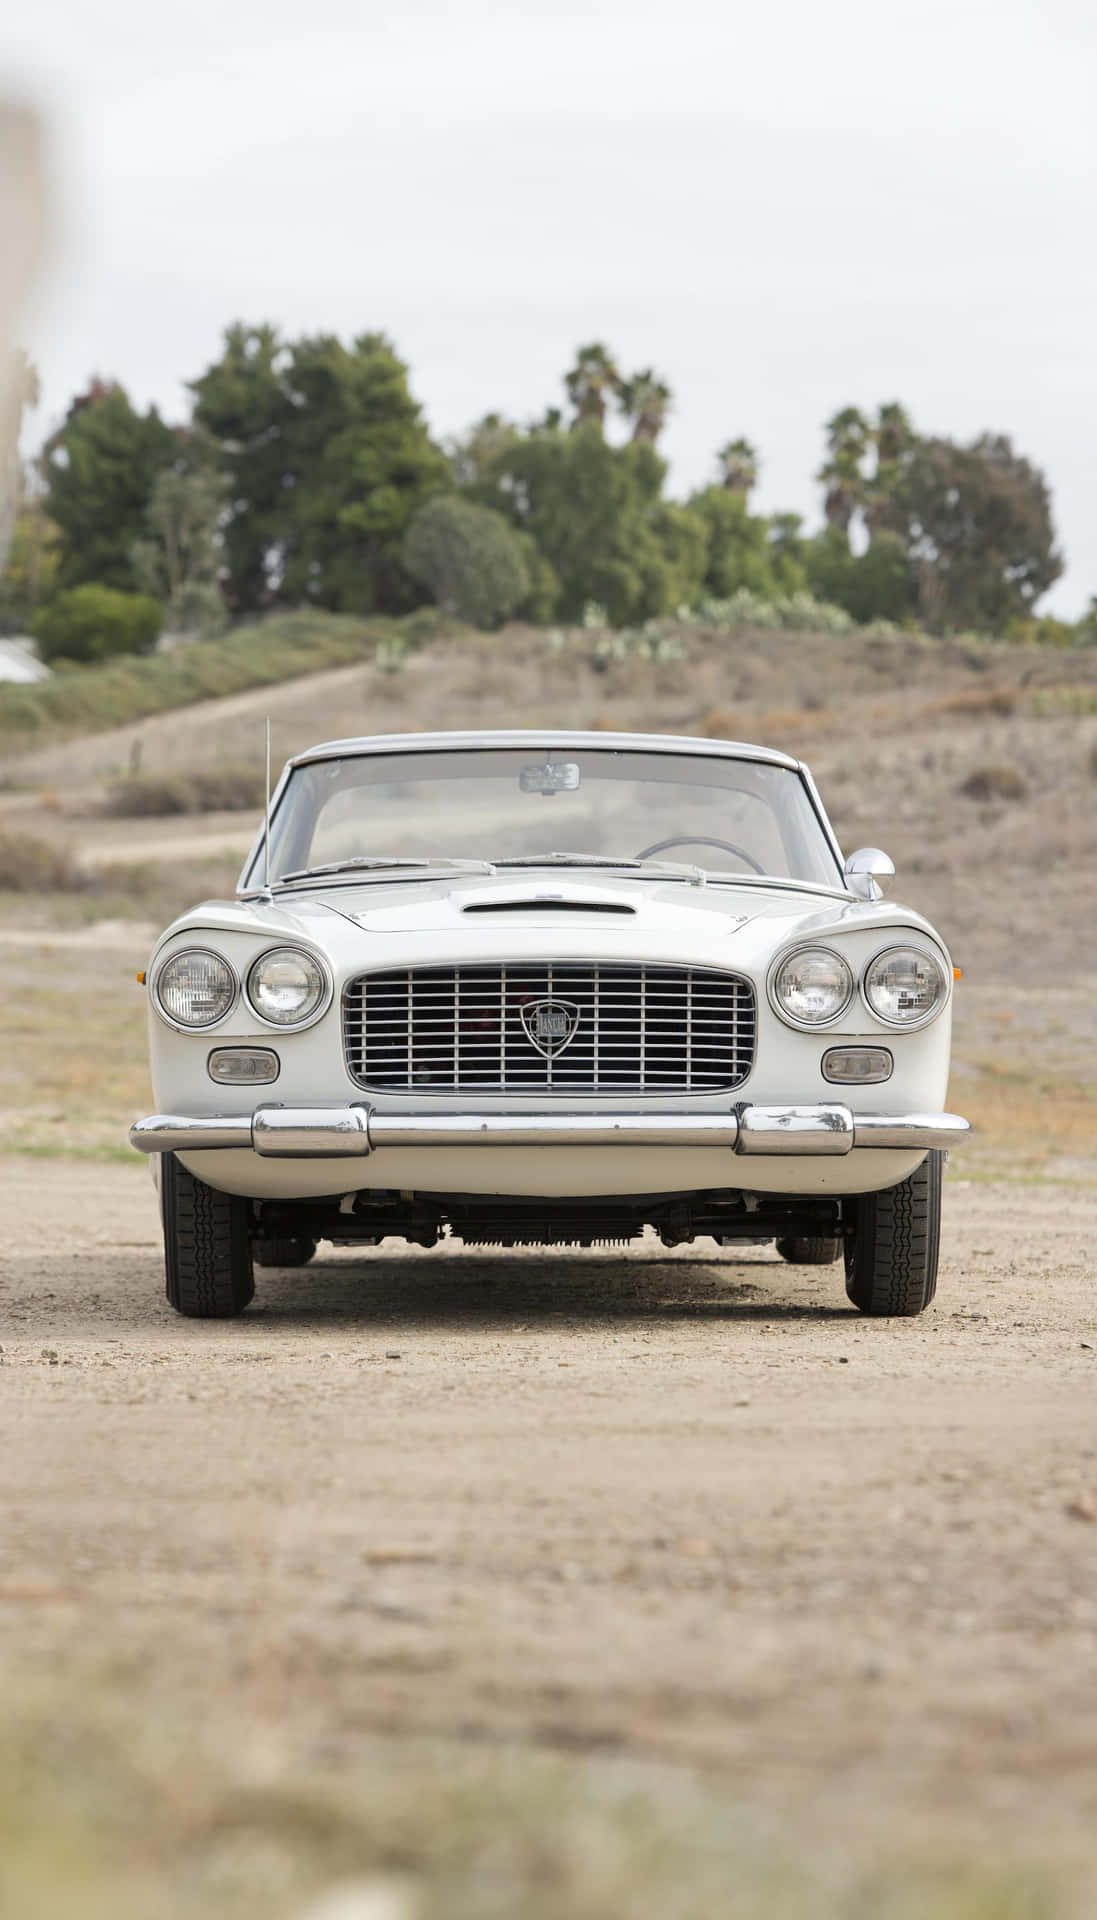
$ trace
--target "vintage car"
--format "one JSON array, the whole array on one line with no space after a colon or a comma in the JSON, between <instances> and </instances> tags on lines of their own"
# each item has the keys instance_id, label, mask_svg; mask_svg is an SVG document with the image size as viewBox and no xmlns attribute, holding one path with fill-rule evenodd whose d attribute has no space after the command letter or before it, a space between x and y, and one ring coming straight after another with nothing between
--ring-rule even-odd
<instances>
[{"instance_id":1,"label":"vintage car","mask_svg":"<svg viewBox=\"0 0 1097 1920\"><path fill-rule=\"evenodd\" d=\"M723 1247L772 1241L788 1262L844 1261L847 1296L865 1315L917 1315L935 1294L943 1160L969 1126L943 1109L949 1069L953 964L937 932L918 914L881 898L891 860L874 848L843 857L807 767L777 750L705 739L543 730L357 738L315 746L287 764L232 901L208 901L177 920L158 941L147 973L154 1096L162 1111L133 1125L132 1145L159 1158L168 1301L184 1315L236 1315L253 1297L253 1266L303 1266L322 1241L375 1246L391 1235L427 1247L448 1233L474 1246L625 1244L649 1227L671 1248L704 1236Z\"/></svg>"}]
</instances>

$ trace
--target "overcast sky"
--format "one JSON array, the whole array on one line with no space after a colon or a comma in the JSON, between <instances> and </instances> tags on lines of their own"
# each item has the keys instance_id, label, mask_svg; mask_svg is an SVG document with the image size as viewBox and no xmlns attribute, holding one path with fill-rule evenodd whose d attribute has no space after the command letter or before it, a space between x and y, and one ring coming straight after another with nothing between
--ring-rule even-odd
<instances>
[{"instance_id":1,"label":"overcast sky","mask_svg":"<svg viewBox=\"0 0 1097 1920\"><path fill-rule=\"evenodd\" d=\"M1069 570L1046 604L1073 617L1097 590L1097 3L1087 0L809 0L746 8L720 0L387 0L186 0L35 0L0 23L0 90L39 100L51 122L57 215L52 268L25 329L45 383L36 439L93 371L120 379L137 400L182 418L185 382L211 361L229 320L271 320L287 330L389 331L436 434L454 433L493 407L523 419L560 400L560 378L577 343L604 338L628 369L653 364L672 384L676 404L665 439L675 491L704 482L725 439L745 432L762 452L761 508L797 508L816 523L823 420L840 405L901 398L921 428L962 438L1002 429L1047 472Z\"/></svg>"}]
</instances>

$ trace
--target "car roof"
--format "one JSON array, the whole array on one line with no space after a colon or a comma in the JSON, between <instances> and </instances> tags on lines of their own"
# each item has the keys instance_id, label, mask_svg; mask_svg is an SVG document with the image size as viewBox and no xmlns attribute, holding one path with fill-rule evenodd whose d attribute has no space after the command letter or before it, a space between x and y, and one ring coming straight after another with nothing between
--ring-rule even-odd
<instances>
[{"instance_id":1,"label":"car roof","mask_svg":"<svg viewBox=\"0 0 1097 1920\"><path fill-rule=\"evenodd\" d=\"M738 759L767 763L799 771L801 762L778 750L742 742L682 736L559 729L509 729L379 735L336 740L318 744L292 757L288 764L292 768L323 759L399 751L442 751L463 749L576 749L627 750Z\"/></svg>"}]
</instances>

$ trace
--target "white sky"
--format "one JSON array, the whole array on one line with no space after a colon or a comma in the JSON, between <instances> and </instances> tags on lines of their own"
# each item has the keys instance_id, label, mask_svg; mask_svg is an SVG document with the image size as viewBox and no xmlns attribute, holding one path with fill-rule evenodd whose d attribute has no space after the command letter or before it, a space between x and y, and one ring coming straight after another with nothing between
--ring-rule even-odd
<instances>
[{"instance_id":1,"label":"white sky","mask_svg":"<svg viewBox=\"0 0 1097 1920\"><path fill-rule=\"evenodd\" d=\"M1045 604L1073 617L1097 589L1097 5L1088 0L790 0L767 9L719 0L463 0L185 0L35 0L0 22L0 90L40 101L51 123L57 211L53 268L25 328L45 383L36 439L93 372L120 378L138 401L183 416L183 383L215 357L225 323L269 319L288 331L390 332L437 435L458 431L492 407L524 419L561 400L560 378L578 342L606 339L627 369L652 364L671 381L676 406L664 443L676 492L706 480L721 442L746 432L764 457L761 509L796 508L816 523L823 420L840 405L902 399L921 428L963 438L1002 429L1048 473L1069 571Z\"/></svg>"}]
</instances>

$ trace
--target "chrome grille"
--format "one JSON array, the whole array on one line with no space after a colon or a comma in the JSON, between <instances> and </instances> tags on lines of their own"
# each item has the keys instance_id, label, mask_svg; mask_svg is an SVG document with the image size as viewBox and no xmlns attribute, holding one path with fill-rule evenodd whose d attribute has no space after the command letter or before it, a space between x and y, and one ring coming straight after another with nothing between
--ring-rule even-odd
<instances>
[{"instance_id":1,"label":"chrome grille","mask_svg":"<svg viewBox=\"0 0 1097 1920\"><path fill-rule=\"evenodd\" d=\"M625 1094L710 1092L738 1087L751 1071L755 1042L755 997L749 981L730 973L668 965L568 962L408 968L364 975L351 982L344 995L344 1038L349 1071L360 1085L377 1090L484 1091L575 1093L609 1091ZM546 1041L558 1051L542 1052L531 1036L539 1000L564 1004L571 1038Z\"/></svg>"}]
</instances>

